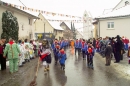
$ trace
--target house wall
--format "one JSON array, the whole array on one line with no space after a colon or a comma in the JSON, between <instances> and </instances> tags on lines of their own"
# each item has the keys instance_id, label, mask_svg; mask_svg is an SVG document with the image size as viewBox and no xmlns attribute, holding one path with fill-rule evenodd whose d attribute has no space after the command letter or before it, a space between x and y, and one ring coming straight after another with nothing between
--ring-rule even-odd
<instances>
[{"instance_id":1,"label":"house wall","mask_svg":"<svg viewBox=\"0 0 130 86\"><path fill-rule=\"evenodd\" d=\"M54 34L56 39L62 38L63 36L63 31L61 30L54 30Z\"/></svg>"},{"instance_id":2,"label":"house wall","mask_svg":"<svg viewBox=\"0 0 130 86\"><path fill-rule=\"evenodd\" d=\"M41 13L39 16L40 19L38 19L34 22L33 27L34 25L34 32L37 33L44 33L44 22L45 24L45 33L53 33L54 29L53 28L49 23L43 16Z\"/></svg>"},{"instance_id":3,"label":"house wall","mask_svg":"<svg viewBox=\"0 0 130 86\"><path fill-rule=\"evenodd\" d=\"M72 39L73 38L73 34L71 30L69 30L71 29L67 27L69 26L64 25L66 24L62 22L60 26L61 26L62 29L64 29L63 34L64 39L68 39L68 38Z\"/></svg>"},{"instance_id":4,"label":"house wall","mask_svg":"<svg viewBox=\"0 0 130 86\"><path fill-rule=\"evenodd\" d=\"M106 37L107 36L114 37L118 35L123 36L125 36L130 39L130 31L129 33L130 27L130 17L128 18L129 17L125 18L122 18L118 19L120 18L114 19L100 20L100 37ZM114 22L114 28L112 29L108 29L107 26L107 22ZM99 30L99 22L98 24L98 32Z\"/></svg>"},{"instance_id":5,"label":"house wall","mask_svg":"<svg viewBox=\"0 0 130 86\"><path fill-rule=\"evenodd\" d=\"M93 34L93 38L96 38L97 40L97 34L98 24L94 24Z\"/></svg>"},{"instance_id":6,"label":"house wall","mask_svg":"<svg viewBox=\"0 0 130 86\"><path fill-rule=\"evenodd\" d=\"M6 11L6 10L11 11L16 18L17 18L19 26L19 39L23 39L26 38L31 39L33 34L32 33L33 26L31 25L29 25L29 17L31 19L31 23L32 23L32 19L27 15L20 13L18 11L11 8L8 8L0 6L0 36L1 38L2 30L2 13Z\"/></svg>"},{"instance_id":7,"label":"house wall","mask_svg":"<svg viewBox=\"0 0 130 86\"><path fill-rule=\"evenodd\" d=\"M125 2L128 1L130 4L130 0L122 0L121 3L118 4L113 10L119 9L120 8L124 6L125 6Z\"/></svg>"}]
</instances>

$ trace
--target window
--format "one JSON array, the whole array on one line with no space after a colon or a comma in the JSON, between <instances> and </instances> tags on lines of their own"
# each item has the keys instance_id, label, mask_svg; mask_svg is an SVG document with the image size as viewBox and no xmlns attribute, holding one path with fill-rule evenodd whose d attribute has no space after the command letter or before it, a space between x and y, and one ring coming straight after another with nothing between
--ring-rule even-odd
<instances>
[{"instance_id":1,"label":"window","mask_svg":"<svg viewBox=\"0 0 130 86\"><path fill-rule=\"evenodd\" d=\"M128 5L130 3L127 1L126 0L125 5Z\"/></svg>"},{"instance_id":2,"label":"window","mask_svg":"<svg viewBox=\"0 0 130 86\"><path fill-rule=\"evenodd\" d=\"M108 22L108 26L109 30L110 28L114 28L114 22Z\"/></svg>"},{"instance_id":3,"label":"window","mask_svg":"<svg viewBox=\"0 0 130 86\"><path fill-rule=\"evenodd\" d=\"M31 19L29 19L29 25L31 25Z\"/></svg>"}]
</instances>

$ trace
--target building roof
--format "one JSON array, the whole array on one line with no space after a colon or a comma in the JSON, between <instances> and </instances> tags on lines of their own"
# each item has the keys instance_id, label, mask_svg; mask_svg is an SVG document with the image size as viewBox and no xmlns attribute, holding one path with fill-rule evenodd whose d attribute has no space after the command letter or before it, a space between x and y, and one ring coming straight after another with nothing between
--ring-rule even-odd
<instances>
[{"instance_id":1,"label":"building roof","mask_svg":"<svg viewBox=\"0 0 130 86\"><path fill-rule=\"evenodd\" d=\"M64 22L68 27L71 31L71 22Z\"/></svg>"},{"instance_id":2,"label":"building roof","mask_svg":"<svg viewBox=\"0 0 130 86\"><path fill-rule=\"evenodd\" d=\"M10 8L18 11L26 14L31 16L32 17L36 19L39 17L37 16L36 16L28 12L29 11L21 10L21 9L17 7L18 8L9 6L1 5L2 6L6 8ZM9 2L4 2L7 3L11 3ZM7 0L9 1L11 0ZM2 2L3 2L3 1L2 0Z\"/></svg>"},{"instance_id":3,"label":"building roof","mask_svg":"<svg viewBox=\"0 0 130 86\"><path fill-rule=\"evenodd\" d=\"M53 28L57 30L65 30L60 27L60 23L56 21L48 21Z\"/></svg>"},{"instance_id":4,"label":"building roof","mask_svg":"<svg viewBox=\"0 0 130 86\"><path fill-rule=\"evenodd\" d=\"M124 0L122 0L111 10L113 10Z\"/></svg>"},{"instance_id":5,"label":"building roof","mask_svg":"<svg viewBox=\"0 0 130 86\"><path fill-rule=\"evenodd\" d=\"M129 12L130 6L130 5L126 5L128 6L125 6L121 8L111 12L103 15L99 17L95 18L98 19L111 18L119 17L123 17L130 16L130 10Z\"/></svg>"}]
</instances>

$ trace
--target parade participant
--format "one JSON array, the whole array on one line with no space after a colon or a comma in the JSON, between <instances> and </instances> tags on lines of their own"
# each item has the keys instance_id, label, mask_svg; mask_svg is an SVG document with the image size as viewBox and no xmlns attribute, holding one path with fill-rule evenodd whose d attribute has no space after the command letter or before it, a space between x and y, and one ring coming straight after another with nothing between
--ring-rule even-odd
<instances>
[{"instance_id":1,"label":"parade participant","mask_svg":"<svg viewBox=\"0 0 130 86\"><path fill-rule=\"evenodd\" d=\"M98 53L99 51L99 39L97 39L96 42L96 49Z\"/></svg>"},{"instance_id":2,"label":"parade participant","mask_svg":"<svg viewBox=\"0 0 130 86\"><path fill-rule=\"evenodd\" d=\"M112 50L111 43L109 43L106 48L105 53L106 61L106 65L105 63L106 66L110 66L111 62Z\"/></svg>"},{"instance_id":3,"label":"parade participant","mask_svg":"<svg viewBox=\"0 0 130 86\"><path fill-rule=\"evenodd\" d=\"M17 44L13 42L14 40L10 38L8 45L7 43L4 51L4 53L3 57L6 58L6 53L8 58L9 61L10 73L13 73L18 71L18 58L20 54L20 50Z\"/></svg>"},{"instance_id":4,"label":"parade participant","mask_svg":"<svg viewBox=\"0 0 130 86\"><path fill-rule=\"evenodd\" d=\"M60 64L61 65L61 69L64 70L65 70L65 60L67 59L66 54L64 50L65 49L61 49L58 55Z\"/></svg>"},{"instance_id":5,"label":"parade participant","mask_svg":"<svg viewBox=\"0 0 130 86\"><path fill-rule=\"evenodd\" d=\"M40 48L38 40L36 40L36 54L35 54L37 58L38 56L39 46Z\"/></svg>"},{"instance_id":6,"label":"parade participant","mask_svg":"<svg viewBox=\"0 0 130 86\"><path fill-rule=\"evenodd\" d=\"M112 51L114 55L114 58L116 58L116 54L115 47L116 42L114 37L112 37L111 45L112 47Z\"/></svg>"},{"instance_id":7,"label":"parade participant","mask_svg":"<svg viewBox=\"0 0 130 86\"><path fill-rule=\"evenodd\" d=\"M34 50L33 42L31 40L29 46L29 51L30 59L34 59L34 51L33 48Z\"/></svg>"},{"instance_id":8,"label":"parade participant","mask_svg":"<svg viewBox=\"0 0 130 86\"><path fill-rule=\"evenodd\" d=\"M54 55L55 59L55 65L57 65L58 59L58 54L60 50L60 45L57 44L55 47Z\"/></svg>"},{"instance_id":9,"label":"parade participant","mask_svg":"<svg viewBox=\"0 0 130 86\"><path fill-rule=\"evenodd\" d=\"M81 47L83 59L84 61L86 59L85 50L86 52L86 47L87 47L84 39L83 38L82 45L82 49Z\"/></svg>"},{"instance_id":10,"label":"parade participant","mask_svg":"<svg viewBox=\"0 0 130 86\"><path fill-rule=\"evenodd\" d=\"M82 45L82 41L83 41L80 37L78 49L78 50L80 56Z\"/></svg>"},{"instance_id":11,"label":"parade participant","mask_svg":"<svg viewBox=\"0 0 130 86\"><path fill-rule=\"evenodd\" d=\"M6 58L3 57L3 53L5 52L3 52L5 48L6 44L5 43L6 39L4 38L3 37L0 41L0 58L1 70L5 70L6 68Z\"/></svg>"},{"instance_id":12,"label":"parade participant","mask_svg":"<svg viewBox=\"0 0 130 86\"><path fill-rule=\"evenodd\" d=\"M128 64L130 64L130 47L129 47L127 55L128 57Z\"/></svg>"},{"instance_id":13,"label":"parade participant","mask_svg":"<svg viewBox=\"0 0 130 86\"><path fill-rule=\"evenodd\" d=\"M19 57L19 67L22 67L23 65L23 58L24 60L23 56L24 52L24 48L21 43L23 42L20 40L19 39L18 44L21 54Z\"/></svg>"},{"instance_id":14,"label":"parade participant","mask_svg":"<svg viewBox=\"0 0 130 86\"><path fill-rule=\"evenodd\" d=\"M49 65L51 62L51 51L49 47L49 43L48 40L44 39L42 43L42 45L40 49L40 53L41 57L40 55L41 61L42 61L45 68L44 67L44 72L50 71L49 70Z\"/></svg>"},{"instance_id":15,"label":"parade participant","mask_svg":"<svg viewBox=\"0 0 130 86\"><path fill-rule=\"evenodd\" d=\"M129 38L128 40L125 36L125 50L128 50L129 46L128 47L129 42Z\"/></svg>"},{"instance_id":16,"label":"parade participant","mask_svg":"<svg viewBox=\"0 0 130 86\"><path fill-rule=\"evenodd\" d=\"M76 40L74 46L75 44L75 56L77 51L78 51L78 56L79 54L79 40L78 39Z\"/></svg>"},{"instance_id":17,"label":"parade participant","mask_svg":"<svg viewBox=\"0 0 130 86\"><path fill-rule=\"evenodd\" d=\"M71 54L74 54L74 40L71 40Z\"/></svg>"},{"instance_id":18,"label":"parade participant","mask_svg":"<svg viewBox=\"0 0 130 86\"><path fill-rule=\"evenodd\" d=\"M87 59L88 57L88 67L93 68L91 69L95 68L93 66L93 60L94 54L95 52L93 51L95 51L93 45L92 47L92 43L90 43L88 47L87 54L88 54Z\"/></svg>"},{"instance_id":19,"label":"parade participant","mask_svg":"<svg viewBox=\"0 0 130 86\"><path fill-rule=\"evenodd\" d=\"M115 47L116 57L116 61L113 63L119 63L121 59L121 53L122 45L122 41L120 40L120 36L118 34L117 36L116 39L117 37L117 42L115 43Z\"/></svg>"}]
</instances>

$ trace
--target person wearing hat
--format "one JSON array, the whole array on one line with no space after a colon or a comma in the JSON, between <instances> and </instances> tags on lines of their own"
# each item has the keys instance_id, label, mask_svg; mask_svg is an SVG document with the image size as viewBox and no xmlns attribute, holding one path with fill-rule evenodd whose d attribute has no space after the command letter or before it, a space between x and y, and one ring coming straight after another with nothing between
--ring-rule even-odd
<instances>
[{"instance_id":1,"label":"person wearing hat","mask_svg":"<svg viewBox=\"0 0 130 86\"><path fill-rule=\"evenodd\" d=\"M116 56L115 59L116 59L115 63L119 63L121 59L121 56L122 44L121 38L118 34L116 37L117 41L116 39L117 42L115 44L115 52Z\"/></svg>"},{"instance_id":2,"label":"person wearing hat","mask_svg":"<svg viewBox=\"0 0 130 86\"><path fill-rule=\"evenodd\" d=\"M61 49L58 55L60 64L61 65L61 69L64 70L65 70L65 64L66 58L67 60L66 54L64 50L65 49Z\"/></svg>"}]
</instances>

